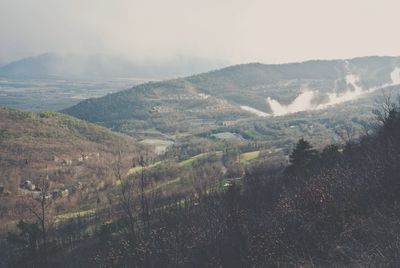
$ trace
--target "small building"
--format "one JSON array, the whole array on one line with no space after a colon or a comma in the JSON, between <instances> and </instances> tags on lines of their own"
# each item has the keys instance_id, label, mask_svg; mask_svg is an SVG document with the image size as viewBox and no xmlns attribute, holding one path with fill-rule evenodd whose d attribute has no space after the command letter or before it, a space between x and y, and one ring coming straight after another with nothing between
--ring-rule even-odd
<instances>
[{"instance_id":1,"label":"small building","mask_svg":"<svg viewBox=\"0 0 400 268\"><path fill-rule=\"evenodd\" d=\"M67 189L54 189L51 193L51 197L54 199L66 197L69 195L69 190Z\"/></svg>"},{"instance_id":2,"label":"small building","mask_svg":"<svg viewBox=\"0 0 400 268\"><path fill-rule=\"evenodd\" d=\"M63 159L62 162L62 164L68 166L72 165L72 160L67 159Z\"/></svg>"},{"instance_id":3,"label":"small building","mask_svg":"<svg viewBox=\"0 0 400 268\"><path fill-rule=\"evenodd\" d=\"M68 189L64 189L62 190L61 191L61 197L67 197L69 194L69 190Z\"/></svg>"},{"instance_id":4,"label":"small building","mask_svg":"<svg viewBox=\"0 0 400 268\"><path fill-rule=\"evenodd\" d=\"M33 191L36 189L36 185L34 184L29 180L26 180L20 184L20 188L23 188L28 190Z\"/></svg>"},{"instance_id":5,"label":"small building","mask_svg":"<svg viewBox=\"0 0 400 268\"><path fill-rule=\"evenodd\" d=\"M82 161L88 160L89 156L84 154L82 154L78 159L79 162L84 162Z\"/></svg>"}]
</instances>

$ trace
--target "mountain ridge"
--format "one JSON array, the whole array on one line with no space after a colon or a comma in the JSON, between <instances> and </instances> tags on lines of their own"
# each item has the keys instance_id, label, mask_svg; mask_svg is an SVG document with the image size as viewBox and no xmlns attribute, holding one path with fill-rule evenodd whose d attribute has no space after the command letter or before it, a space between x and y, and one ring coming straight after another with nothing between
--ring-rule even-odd
<instances>
[{"instance_id":1,"label":"mountain ridge","mask_svg":"<svg viewBox=\"0 0 400 268\"><path fill-rule=\"evenodd\" d=\"M259 115L277 115L308 110L298 106L302 104L295 99L305 92L315 92L306 96L306 101L308 106L328 105L341 103L340 97L346 96L345 101L358 98L358 94L346 95L359 89L366 91L373 87L378 87L392 83L391 75L400 65L400 57L386 57L372 56L345 60L315 60L298 63L271 65L256 63L236 65L188 77L163 81L146 83L101 98L85 100L62 111L75 116L93 122L102 124L113 129L124 131L128 128L133 129L137 127L156 128L164 132L170 132L174 130L183 131L199 128L197 123L207 126L216 127L224 122L250 118ZM185 128L179 127L175 122L184 122L189 126ZM279 110L274 111L278 106Z\"/></svg>"},{"instance_id":2,"label":"mountain ridge","mask_svg":"<svg viewBox=\"0 0 400 268\"><path fill-rule=\"evenodd\" d=\"M184 76L214 68L220 67L227 64L223 61L202 59L200 58L190 58L178 57L167 60L148 62L138 62L118 56L102 54L92 54L88 55L70 54L46 53L24 58L0 65L0 76L19 78L92 78L100 79L121 78L143 78L154 79Z\"/></svg>"}]
</instances>

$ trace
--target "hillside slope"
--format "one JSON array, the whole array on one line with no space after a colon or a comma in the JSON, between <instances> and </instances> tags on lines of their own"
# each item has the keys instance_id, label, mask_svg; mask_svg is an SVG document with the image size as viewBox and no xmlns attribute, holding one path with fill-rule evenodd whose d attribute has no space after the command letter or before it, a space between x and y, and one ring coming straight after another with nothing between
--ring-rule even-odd
<instances>
[{"instance_id":1,"label":"hillside slope","mask_svg":"<svg viewBox=\"0 0 400 268\"><path fill-rule=\"evenodd\" d=\"M120 211L119 215L115 208L135 204L122 199L113 206L107 204L103 211L85 218L94 219L84 224L58 226L51 236L56 254L49 255L37 254L38 250L21 251L32 248L43 247L47 245L38 238L33 247L26 237L34 231L18 232L2 246L3 259L16 263L41 263L47 257L54 267L166 267L170 266L185 267L379 267L398 267L400 262L400 250L398 239L400 233L399 218L400 186L399 179L400 165L400 109L398 104L388 102L381 105L376 112L378 116L375 127L357 141L353 140L341 145L331 144L318 151L306 140L300 138L290 156L290 162L286 165L270 158L261 159L246 169L243 177L220 181L221 187L198 187L195 194L167 199L167 204L159 202L159 196L144 192L136 196L147 200L143 203L151 213L146 214L140 209L133 212ZM213 181L214 172L207 173L206 162L201 162L202 169L193 178ZM88 234L80 235L82 230L96 230ZM126 187L126 191L134 194L136 190ZM71 233L79 235L70 241ZM241 160L247 158L248 154L241 154ZM25 225L19 224L21 231ZM169 182L175 184L179 179ZM77 218L78 223L85 222Z\"/></svg>"},{"instance_id":2,"label":"hillside slope","mask_svg":"<svg viewBox=\"0 0 400 268\"><path fill-rule=\"evenodd\" d=\"M8 191L13 195L19 194L19 183L28 180L34 181L48 173L54 188L66 188L79 182L99 188L104 181L112 179L110 168L111 163L115 160L120 151L124 157L132 157L138 152L139 148L133 138L125 135L114 133L109 130L63 114L50 112L38 113L25 112L11 109L0 108L0 184L4 187L3 191Z\"/></svg>"},{"instance_id":3,"label":"hillside slope","mask_svg":"<svg viewBox=\"0 0 400 268\"><path fill-rule=\"evenodd\" d=\"M303 111L321 109L347 101L356 100L379 88L400 84L400 58L392 57L366 57L347 60L315 61L277 65L247 64L234 66L211 72L180 79L139 85L127 90L95 99L89 99L62 111L68 114L93 122L99 123L111 128L121 130L129 133L139 128L155 129L164 133L172 133L176 131L191 132L201 129L207 129L257 116L265 117L288 114Z\"/></svg>"}]
</instances>

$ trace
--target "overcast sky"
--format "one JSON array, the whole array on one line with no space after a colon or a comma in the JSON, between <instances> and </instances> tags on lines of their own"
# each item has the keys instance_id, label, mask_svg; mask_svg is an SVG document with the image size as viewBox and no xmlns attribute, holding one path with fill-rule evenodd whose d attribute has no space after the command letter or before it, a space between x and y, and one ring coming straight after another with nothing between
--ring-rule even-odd
<instances>
[{"instance_id":1,"label":"overcast sky","mask_svg":"<svg viewBox=\"0 0 400 268\"><path fill-rule=\"evenodd\" d=\"M400 0L195 0L26 0L0 0L0 63L22 57L48 52L75 53L94 53L117 54L137 60L156 60L170 59L176 56L219 59L226 60L232 63L256 62L273 63L299 61L310 59L344 58L368 55L400 55L399 13L400 7Z\"/></svg>"}]
</instances>

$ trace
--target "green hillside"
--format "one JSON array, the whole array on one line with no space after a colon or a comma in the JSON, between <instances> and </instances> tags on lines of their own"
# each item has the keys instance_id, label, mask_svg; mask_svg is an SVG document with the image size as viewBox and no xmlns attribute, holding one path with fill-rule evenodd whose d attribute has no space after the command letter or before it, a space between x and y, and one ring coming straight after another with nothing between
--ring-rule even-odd
<instances>
[{"instance_id":1,"label":"green hillside","mask_svg":"<svg viewBox=\"0 0 400 268\"><path fill-rule=\"evenodd\" d=\"M251 64L238 65L206 73L185 78L144 84L99 98L85 100L78 104L63 111L68 114L93 122L98 123L110 128L128 133L133 133L138 129L156 130L165 133L172 134L176 132L193 132L204 130L214 129L222 125L235 123L241 120L247 120L256 116L250 112L244 110L241 106L247 106L265 113L271 113L271 106L267 102L267 98L275 99L283 105L290 103L306 89L316 92L312 101L314 105L322 104L328 99L328 93L337 92L353 91L355 86L349 86L345 75L353 75L357 80L353 83L365 90L372 87L377 87L391 83L391 73L400 62L400 58L390 57L366 57L348 60L312 61L297 63L275 65Z\"/></svg>"}]
</instances>

